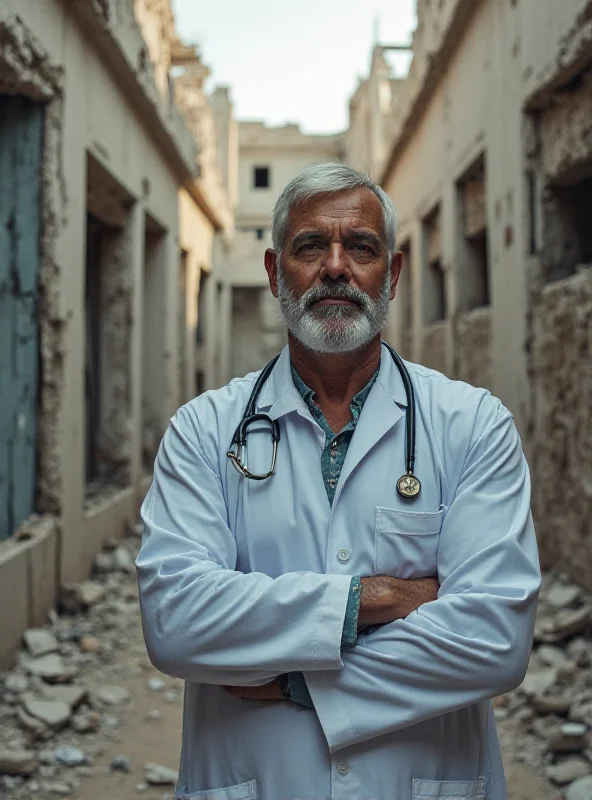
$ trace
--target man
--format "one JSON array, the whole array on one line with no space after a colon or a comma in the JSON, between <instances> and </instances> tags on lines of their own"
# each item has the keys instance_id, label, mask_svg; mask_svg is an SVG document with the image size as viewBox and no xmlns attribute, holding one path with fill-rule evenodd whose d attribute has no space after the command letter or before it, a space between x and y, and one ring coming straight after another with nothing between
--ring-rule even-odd
<instances>
[{"instance_id":1,"label":"man","mask_svg":"<svg viewBox=\"0 0 592 800\"><path fill-rule=\"evenodd\" d=\"M380 338L402 266L401 253L395 251L396 216L388 196L368 179L342 164L324 164L306 169L287 186L274 208L273 249L265 253L265 268L288 330L289 343L263 384L254 408L279 423L276 472L265 480L249 480L226 457L257 378L254 373L195 399L178 411L164 436L156 462L153 483L143 506L145 536L137 562L145 639L155 667L187 680L178 796L215 800L405 800L416 798L499 800L507 797L490 699L520 684L528 662L540 576L530 509L528 471L511 414L489 394L414 364L406 364L415 394L417 495L405 498L397 490L397 480L405 471L405 431L410 409L402 375ZM259 419L249 430L246 469L266 474L273 454L270 425Z\"/></svg>"}]
</instances>

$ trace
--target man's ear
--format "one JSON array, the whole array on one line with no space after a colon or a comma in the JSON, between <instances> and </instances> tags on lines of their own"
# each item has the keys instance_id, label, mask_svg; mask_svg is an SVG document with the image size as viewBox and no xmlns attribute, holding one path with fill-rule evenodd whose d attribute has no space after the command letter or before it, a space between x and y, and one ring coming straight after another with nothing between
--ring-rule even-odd
<instances>
[{"instance_id":1,"label":"man's ear","mask_svg":"<svg viewBox=\"0 0 592 800\"><path fill-rule=\"evenodd\" d=\"M400 250L394 253L391 262L390 296L390 300L393 300L396 294L396 289L403 266L403 254Z\"/></svg>"},{"instance_id":2,"label":"man's ear","mask_svg":"<svg viewBox=\"0 0 592 800\"><path fill-rule=\"evenodd\" d=\"M277 273L278 269L277 258L276 252L272 249L266 249L264 257L264 263L266 271L268 275L269 283L271 291L274 297L278 297Z\"/></svg>"}]
</instances>

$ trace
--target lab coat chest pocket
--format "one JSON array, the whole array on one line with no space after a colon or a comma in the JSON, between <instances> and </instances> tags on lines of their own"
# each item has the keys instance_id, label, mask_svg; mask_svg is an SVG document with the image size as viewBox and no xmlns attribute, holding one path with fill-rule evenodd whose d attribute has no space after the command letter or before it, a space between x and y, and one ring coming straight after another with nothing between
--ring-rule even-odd
<instances>
[{"instance_id":1,"label":"lab coat chest pocket","mask_svg":"<svg viewBox=\"0 0 592 800\"><path fill-rule=\"evenodd\" d=\"M375 574L385 574L404 579L437 576L437 557L441 525L446 510L443 506L438 511L419 512L377 507L375 519L375 553L374 566Z\"/></svg>"},{"instance_id":2,"label":"lab coat chest pocket","mask_svg":"<svg viewBox=\"0 0 592 800\"><path fill-rule=\"evenodd\" d=\"M482 778L476 781L442 781L413 779L412 790L412 800L487 800L487 784L486 779Z\"/></svg>"}]
</instances>

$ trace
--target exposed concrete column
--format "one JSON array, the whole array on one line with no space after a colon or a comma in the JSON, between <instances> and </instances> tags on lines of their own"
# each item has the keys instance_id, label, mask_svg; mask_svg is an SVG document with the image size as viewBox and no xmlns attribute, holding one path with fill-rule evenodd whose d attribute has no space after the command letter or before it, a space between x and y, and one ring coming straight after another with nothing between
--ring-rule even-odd
<instances>
[{"instance_id":1,"label":"exposed concrete column","mask_svg":"<svg viewBox=\"0 0 592 800\"><path fill-rule=\"evenodd\" d=\"M130 421L132 429L130 463L130 480L132 486L139 496L142 470L142 412L143 358L142 354L143 344L144 285L145 241L145 211L143 200L138 200L129 211L128 230L130 248L129 257L132 286L131 299L132 318L131 322L130 371Z\"/></svg>"},{"instance_id":2,"label":"exposed concrete column","mask_svg":"<svg viewBox=\"0 0 592 800\"><path fill-rule=\"evenodd\" d=\"M221 282L218 286L217 308L219 332L219 362L218 385L222 386L228 382L234 377L231 373L231 348L232 326L232 284L225 282Z\"/></svg>"},{"instance_id":3,"label":"exposed concrete column","mask_svg":"<svg viewBox=\"0 0 592 800\"><path fill-rule=\"evenodd\" d=\"M410 228L411 258L411 272L413 284L412 301L412 339L411 355L413 362L420 362L423 342L424 322L424 264L427 258L427 244L422 222L420 218L415 217Z\"/></svg>"}]
</instances>

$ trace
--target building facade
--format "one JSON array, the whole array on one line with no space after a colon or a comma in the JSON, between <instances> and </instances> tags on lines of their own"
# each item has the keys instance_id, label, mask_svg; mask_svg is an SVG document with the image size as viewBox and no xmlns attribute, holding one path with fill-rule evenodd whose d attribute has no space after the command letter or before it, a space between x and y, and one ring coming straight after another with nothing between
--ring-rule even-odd
<instances>
[{"instance_id":1,"label":"building facade","mask_svg":"<svg viewBox=\"0 0 592 800\"><path fill-rule=\"evenodd\" d=\"M176 80L195 78L197 54L193 53L193 70L175 70L175 60L186 56L176 36L168 3L138 2L136 19L132 0L73 1L65 4L57 0L4 0L0 14L0 665L9 662L26 627L43 623L62 585L88 577L95 555L108 537L118 536L134 522L148 482L156 445L176 408L212 380L214 357L198 324L202 274L212 273L216 237L232 237L233 211L212 145L214 118L230 127L231 105L208 109L213 128L210 139L196 125L207 115L200 86L178 106Z\"/></svg>"},{"instance_id":2,"label":"building facade","mask_svg":"<svg viewBox=\"0 0 592 800\"><path fill-rule=\"evenodd\" d=\"M589 0L420 0L410 73L397 90L388 155L382 167L373 173L394 200L400 216L399 244L406 261L389 325L389 337L404 356L462 380L491 389L513 412L529 457L533 480L533 505L544 564L568 571L589 588L592 584L592 426L589 419L592 406L592 227L589 212L592 199L592 4Z\"/></svg>"}]
</instances>

